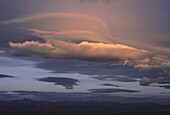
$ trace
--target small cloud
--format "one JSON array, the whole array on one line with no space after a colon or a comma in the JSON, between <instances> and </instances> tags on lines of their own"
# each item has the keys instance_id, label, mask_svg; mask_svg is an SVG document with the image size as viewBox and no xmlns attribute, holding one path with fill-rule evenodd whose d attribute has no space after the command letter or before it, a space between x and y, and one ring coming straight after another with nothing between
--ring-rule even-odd
<instances>
[{"instance_id":1,"label":"small cloud","mask_svg":"<svg viewBox=\"0 0 170 115\"><path fill-rule=\"evenodd\" d=\"M138 91L125 89L115 89L109 88L107 89L90 89L88 90L92 92L90 93L112 93L125 92L131 93L140 92Z\"/></svg>"},{"instance_id":2,"label":"small cloud","mask_svg":"<svg viewBox=\"0 0 170 115\"><path fill-rule=\"evenodd\" d=\"M168 80L164 77L160 77L153 79L151 79L147 77L143 77L139 82L140 82L140 85L145 86L147 86L154 83L161 84L170 84L170 81Z\"/></svg>"},{"instance_id":3,"label":"small cloud","mask_svg":"<svg viewBox=\"0 0 170 115\"><path fill-rule=\"evenodd\" d=\"M6 53L6 51L0 50L0 54Z\"/></svg>"},{"instance_id":4,"label":"small cloud","mask_svg":"<svg viewBox=\"0 0 170 115\"><path fill-rule=\"evenodd\" d=\"M73 85L78 85L76 83L79 81L77 79L69 78L53 77L45 77L47 78L42 78L37 80L47 82L52 82L56 84L54 85L62 85L63 86L67 89L73 89Z\"/></svg>"}]
</instances>

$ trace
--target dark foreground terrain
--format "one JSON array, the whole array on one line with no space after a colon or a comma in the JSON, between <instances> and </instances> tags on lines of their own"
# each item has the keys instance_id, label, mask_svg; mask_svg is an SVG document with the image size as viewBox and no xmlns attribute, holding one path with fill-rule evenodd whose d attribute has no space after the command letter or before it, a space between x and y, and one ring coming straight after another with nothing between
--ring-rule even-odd
<instances>
[{"instance_id":1,"label":"dark foreground terrain","mask_svg":"<svg viewBox=\"0 0 170 115\"><path fill-rule=\"evenodd\" d=\"M85 102L77 101L68 101L56 102L38 101L34 101L27 99L21 99L23 100L7 101L0 101L0 115L73 115L71 114L76 115L170 115L170 106L167 106L154 103L140 103L124 104L109 102L105 102L89 101Z\"/></svg>"}]
</instances>

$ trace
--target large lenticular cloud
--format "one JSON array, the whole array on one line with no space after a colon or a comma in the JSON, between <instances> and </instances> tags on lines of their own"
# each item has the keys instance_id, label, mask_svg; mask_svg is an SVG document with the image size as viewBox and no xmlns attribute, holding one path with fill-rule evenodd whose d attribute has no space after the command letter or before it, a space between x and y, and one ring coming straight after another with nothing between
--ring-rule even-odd
<instances>
[{"instance_id":1,"label":"large lenticular cloud","mask_svg":"<svg viewBox=\"0 0 170 115\"><path fill-rule=\"evenodd\" d=\"M8 25L16 27L20 27L32 32L32 34L33 34L42 38L47 39L62 40L77 41L81 41L85 40L99 42L112 42L116 41L116 38L112 37L109 33L108 31L107 24L102 20L98 18L80 14L64 13L42 13L44 14L40 14L32 15L20 18L13 19L8 21L4 21L0 22L1 25Z\"/></svg>"}]
</instances>

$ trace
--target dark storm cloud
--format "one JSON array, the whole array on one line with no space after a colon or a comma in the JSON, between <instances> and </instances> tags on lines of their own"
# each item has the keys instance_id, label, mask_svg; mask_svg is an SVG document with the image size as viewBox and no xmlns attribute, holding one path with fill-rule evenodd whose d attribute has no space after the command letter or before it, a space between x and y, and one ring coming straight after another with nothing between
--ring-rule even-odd
<instances>
[{"instance_id":1,"label":"dark storm cloud","mask_svg":"<svg viewBox=\"0 0 170 115\"><path fill-rule=\"evenodd\" d=\"M2 74L0 74L0 78L13 78L14 76Z\"/></svg>"},{"instance_id":2,"label":"dark storm cloud","mask_svg":"<svg viewBox=\"0 0 170 115\"><path fill-rule=\"evenodd\" d=\"M50 82L55 83L55 85L61 85L67 89L73 89L73 85L79 85L77 84L78 80L73 78L68 78L54 77L48 77L44 78L38 79L39 81Z\"/></svg>"},{"instance_id":3,"label":"dark storm cloud","mask_svg":"<svg viewBox=\"0 0 170 115\"><path fill-rule=\"evenodd\" d=\"M119 85L109 84L102 84L100 85L106 86L110 86L119 87Z\"/></svg>"},{"instance_id":4,"label":"dark storm cloud","mask_svg":"<svg viewBox=\"0 0 170 115\"><path fill-rule=\"evenodd\" d=\"M114 93L125 92L130 93L141 92L139 91L131 90L123 89L119 89L105 88L107 89L102 88L104 89L90 89L88 90L92 92L90 93Z\"/></svg>"}]
</instances>

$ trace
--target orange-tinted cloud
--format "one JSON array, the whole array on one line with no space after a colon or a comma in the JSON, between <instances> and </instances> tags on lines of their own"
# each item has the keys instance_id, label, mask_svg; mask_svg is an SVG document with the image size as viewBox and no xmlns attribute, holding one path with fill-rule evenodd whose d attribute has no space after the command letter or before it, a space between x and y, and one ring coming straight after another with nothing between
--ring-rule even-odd
<instances>
[{"instance_id":1,"label":"orange-tinted cloud","mask_svg":"<svg viewBox=\"0 0 170 115\"><path fill-rule=\"evenodd\" d=\"M151 79L147 77L143 77L140 81L140 85L145 86L147 86L154 83L163 84L169 84L170 82L170 81L169 81L164 77L160 77L153 79Z\"/></svg>"},{"instance_id":2,"label":"orange-tinted cloud","mask_svg":"<svg viewBox=\"0 0 170 115\"><path fill-rule=\"evenodd\" d=\"M18 50L10 52L12 53L10 54L17 55L26 55L30 56L37 55L47 58L57 58L72 59L91 60L107 61L110 60L116 60L137 59L141 59L146 57L144 56L148 54L148 52L147 51L141 50L127 46L119 44L114 45L114 44L94 43L86 42L82 42L79 44L62 41L48 41L47 43L31 42L27 41L23 43L10 43L10 46L14 48L17 48Z\"/></svg>"}]
</instances>

